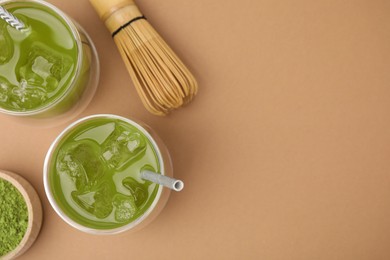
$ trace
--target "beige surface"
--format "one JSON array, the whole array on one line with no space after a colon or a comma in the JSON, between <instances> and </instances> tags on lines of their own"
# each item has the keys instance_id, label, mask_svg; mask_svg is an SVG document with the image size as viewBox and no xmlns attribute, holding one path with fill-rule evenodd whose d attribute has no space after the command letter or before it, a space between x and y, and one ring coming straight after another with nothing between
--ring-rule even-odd
<instances>
[{"instance_id":1,"label":"beige surface","mask_svg":"<svg viewBox=\"0 0 390 260\"><path fill-rule=\"evenodd\" d=\"M142 107L113 42L87 0L51 0L83 25L96 43L102 63L102 78L96 97L82 116L97 113L111 113L139 118L154 128L169 147L174 161L176 175L187 183L184 192L173 194L160 217L142 231L106 237L83 234L67 225L54 213L44 194L41 170L46 150L65 125L46 130L35 127L24 126L4 116L0 116L0 167L20 173L35 186L42 199L44 208L44 222L41 233L34 245L21 259L294 259L298 260L325 259L390 259L390 136L389 132L390 90L390 2L383 0L319 0L276 1L272 0L212 1L140 0L139 5L151 22L192 69L200 84L200 94L190 106L165 118L154 117Z\"/></svg>"}]
</instances>

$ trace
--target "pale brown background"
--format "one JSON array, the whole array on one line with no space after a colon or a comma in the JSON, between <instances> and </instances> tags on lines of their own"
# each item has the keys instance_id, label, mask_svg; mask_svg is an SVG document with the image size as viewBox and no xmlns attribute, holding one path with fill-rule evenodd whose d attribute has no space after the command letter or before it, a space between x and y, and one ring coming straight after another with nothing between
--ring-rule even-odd
<instances>
[{"instance_id":1,"label":"pale brown background","mask_svg":"<svg viewBox=\"0 0 390 260\"><path fill-rule=\"evenodd\" d=\"M94 236L82 233L70 227L55 214L45 195L42 180L42 167L45 154L51 142L66 125L48 129L21 125L8 117L0 116L0 167L20 173L36 187L44 206L44 224L38 240L21 259L292 259L300 260L313 259L390 259L390 88L390 1L382 0L298 0L294 1L256 0L203 0L191 1L169 0L140 0L139 5L151 22L194 72L200 84L199 96L191 105L165 118L150 115L141 105L111 38L86 0L49 0L77 20L90 34L100 54L102 69L100 86L92 103L79 117L97 113L112 113L141 119L155 129L170 149L175 167L175 175L186 182L184 192L173 194L160 217L142 231L112 236Z\"/></svg>"}]
</instances>

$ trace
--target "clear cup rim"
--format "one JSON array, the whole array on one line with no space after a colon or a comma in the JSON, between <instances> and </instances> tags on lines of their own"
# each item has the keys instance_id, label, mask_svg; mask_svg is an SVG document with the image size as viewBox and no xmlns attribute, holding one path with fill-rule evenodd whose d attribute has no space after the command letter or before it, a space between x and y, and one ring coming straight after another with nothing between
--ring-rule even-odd
<instances>
[{"instance_id":1,"label":"clear cup rim","mask_svg":"<svg viewBox=\"0 0 390 260\"><path fill-rule=\"evenodd\" d=\"M97 114L84 117L73 122L62 131L51 144L45 157L43 169L43 178L45 193L51 205L57 214L69 225L81 231L92 234L103 235L118 234L133 229L144 221L153 212L161 198L163 187L159 185L155 199L145 212L135 220L123 226L111 229L96 229L84 226L76 222L65 214L57 203L50 188L49 177L49 167L51 162L52 156L58 145L67 134L81 124L90 120L101 118L104 118L121 120L134 126L148 138L156 152L159 161L161 174L165 176L165 167L162 153L157 143L150 133L140 124L130 119L120 116L112 114Z\"/></svg>"},{"instance_id":2,"label":"clear cup rim","mask_svg":"<svg viewBox=\"0 0 390 260\"><path fill-rule=\"evenodd\" d=\"M42 107L35 109L24 111L16 111L5 109L0 107L0 112L10 115L15 116L29 116L38 115L47 111L54 107L63 100L76 85L76 81L80 76L82 64L83 54L83 49L81 37L77 28L75 22L70 19L67 14L66 14L54 5L42 0L0 0L0 5L11 4L16 4L28 2L32 3L39 4L52 10L66 23L66 27L70 29L72 35L77 46L77 60L76 67L71 80L66 90L60 95L51 102Z\"/></svg>"}]
</instances>

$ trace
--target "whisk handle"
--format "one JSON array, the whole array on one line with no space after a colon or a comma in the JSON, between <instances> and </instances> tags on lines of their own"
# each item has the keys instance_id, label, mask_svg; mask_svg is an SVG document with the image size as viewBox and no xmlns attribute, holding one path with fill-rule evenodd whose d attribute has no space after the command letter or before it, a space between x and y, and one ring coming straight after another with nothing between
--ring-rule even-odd
<instances>
[{"instance_id":1,"label":"whisk handle","mask_svg":"<svg viewBox=\"0 0 390 260\"><path fill-rule=\"evenodd\" d=\"M95 9L99 16L103 21L107 20L109 16L113 13L122 8L129 5L135 5L134 0L90 0L91 3Z\"/></svg>"},{"instance_id":2,"label":"whisk handle","mask_svg":"<svg viewBox=\"0 0 390 260\"><path fill-rule=\"evenodd\" d=\"M90 1L96 10L101 19L105 24L109 31L114 36L118 30L120 30L123 26L132 21L142 18L144 18L142 14L136 5L133 0L90 0Z\"/></svg>"}]
</instances>

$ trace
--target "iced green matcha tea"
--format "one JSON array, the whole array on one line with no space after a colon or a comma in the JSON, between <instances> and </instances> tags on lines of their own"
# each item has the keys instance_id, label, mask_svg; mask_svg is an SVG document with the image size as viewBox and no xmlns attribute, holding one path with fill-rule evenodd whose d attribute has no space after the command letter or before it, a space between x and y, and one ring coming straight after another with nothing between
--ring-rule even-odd
<instances>
[{"instance_id":1,"label":"iced green matcha tea","mask_svg":"<svg viewBox=\"0 0 390 260\"><path fill-rule=\"evenodd\" d=\"M66 222L83 231L93 233L115 233L134 228L143 222L157 214L166 201L169 191L154 183L141 179L140 174L143 169L169 176L171 172L171 163L163 145L156 136L152 137L149 131L137 123L122 117L111 115L95 115L80 120L69 126L53 143L46 157L44 168L44 180L46 193L52 206L56 211Z\"/></svg>"},{"instance_id":2,"label":"iced green matcha tea","mask_svg":"<svg viewBox=\"0 0 390 260\"><path fill-rule=\"evenodd\" d=\"M86 105L92 97L98 81L98 64L96 52L90 39L82 29L57 8L46 2L33 0L19 1L0 1L0 4L21 21L25 24L26 29L19 31L7 24L4 20L0 19L0 111L10 115L40 117L52 117Z\"/></svg>"}]
</instances>

